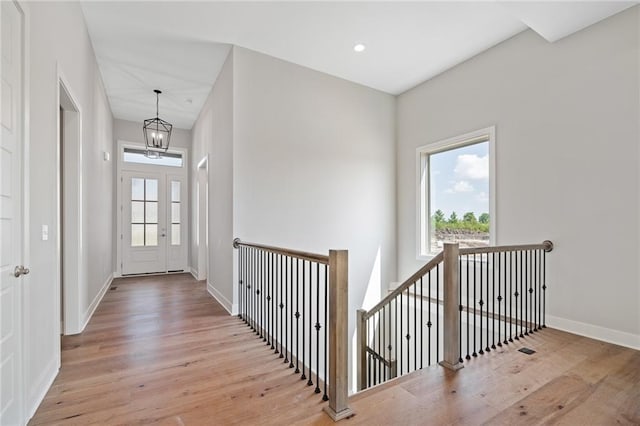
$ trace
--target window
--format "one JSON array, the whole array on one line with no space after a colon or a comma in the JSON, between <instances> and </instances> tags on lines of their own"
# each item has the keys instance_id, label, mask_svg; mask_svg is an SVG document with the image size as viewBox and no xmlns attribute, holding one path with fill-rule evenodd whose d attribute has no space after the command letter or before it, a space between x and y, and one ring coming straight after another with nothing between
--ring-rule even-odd
<instances>
[{"instance_id":1,"label":"window","mask_svg":"<svg viewBox=\"0 0 640 426\"><path fill-rule=\"evenodd\" d=\"M154 246L158 245L158 179L132 178L131 185L131 247Z\"/></svg>"},{"instance_id":2,"label":"window","mask_svg":"<svg viewBox=\"0 0 640 426\"><path fill-rule=\"evenodd\" d=\"M181 188L180 181L171 181L171 245L181 245L181 234L180 236L181 229L180 208L181 210L180 191Z\"/></svg>"},{"instance_id":3,"label":"window","mask_svg":"<svg viewBox=\"0 0 640 426\"><path fill-rule=\"evenodd\" d=\"M183 167L183 161L182 154L178 152L173 152L169 151L165 153L161 153L159 158L150 158L145 155L146 151L142 149L131 148L125 147L123 157L124 162L129 163L145 164L175 167Z\"/></svg>"},{"instance_id":4,"label":"window","mask_svg":"<svg viewBox=\"0 0 640 426\"><path fill-rule=\"evenodd\" d=\"M418 257L433 255L442 250L444 242L458 242L461 248L487 246L493 241L495 223L493 203L494 193L493 160L495 129L492 127L420 147L417 151L418 171L418 229L420 234L418 240Z\"/></svg>"}]
</instances>

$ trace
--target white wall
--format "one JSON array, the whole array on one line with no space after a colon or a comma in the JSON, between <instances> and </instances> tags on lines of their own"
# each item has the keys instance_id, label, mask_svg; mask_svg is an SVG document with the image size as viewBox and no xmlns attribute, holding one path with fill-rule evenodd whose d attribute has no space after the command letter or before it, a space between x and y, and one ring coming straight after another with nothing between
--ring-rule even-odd
<instances>
[{"instance_id":1,"label":"white wall","mask_svg":"<svg viewBox=\"0 0 640 426\"><path fill-rule=\"evenodd\" d=\"M196 194L198 174L197 169L198 164L206 155L208 159L208 177L209 199L208 213L209 269L207 278L208 290L230 311L234 310L232 292L234 267L232 242L233 238L233 123L233 91L234 79L233 50L228 56L212 90L205 103L201 112L192 129L193 140L191 177L192 193L192 205L191 262L192 268L197 270L206 266L198 264L198 248L196 244Z\"/></svg>"},{"instance_id":2,"label":"white wall","mask_svg":"<svg viewBox=\"0 0 640 426\"><path fill-rule=\"evenodd\" d=\"M416 260L415 148L419 146L496 124L497 238L499 244L539 242L550 238L556 247L548 257L548 323L557 327L630 346L640 347L640 248L639 63L639 11L636 7L552 44L528 30L403 94L398 99L398 158L397 162L398 214L398 260L399 278L406 278L422 264Z\"/></svg>"},{"instance_id":3,"label":"white wall","mask_svg":"<svg viewBox=\"0 0 640 426\"><path fill-rule=\"evenodd\" d=\"M31 273L25 287L26 320L25 329L25 364L28 414L32 414L55 376L60 364L59 312L56 260L59 237L56 232L57 215L56 196L57 104L58 81L57 76L57 65L63 74L81 111L82 125L82 161L83 209L82 224L85 231L82 240L84 255L80 262L82 280L80 284L80 304L78 308L82 315L90 314L91 305L112 274L113 254L111 211L114 161L104 162L102 152L112 152L112 117L79 4L75 3L26 3L30 18L28 36L30 40L29 50L30 70L28 77L30 87L29 212L30 235L28 241ZM42 225L49 225L49 240L42 242L40 232Z\"/></svg>"},{"instance_id":4,"label":"white wall","mask_svg":"<svg viewBox=\"0 0 640 426\"><path fill-rule=\"evenodd\" d=\"M329 249L349 249L349 292L350 336L355 332L355 311L364 304L370 307L380 299L381 293L396 276L395 228L395 149L394 136L395 98L390 95L246 49L234 47L234 111L233 200L234 236L248 241L327 254ZM230 288L225 290L230 298Z\"/></svg>"}]
</instances>

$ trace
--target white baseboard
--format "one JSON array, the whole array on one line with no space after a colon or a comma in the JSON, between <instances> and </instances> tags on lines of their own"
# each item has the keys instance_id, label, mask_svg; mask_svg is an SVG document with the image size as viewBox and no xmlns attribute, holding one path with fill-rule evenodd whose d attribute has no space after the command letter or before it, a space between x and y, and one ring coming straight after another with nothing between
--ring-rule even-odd
<instances>
[{"instance_id":1,"label":"white baseboard","mask_svg":"<svg viewBox=\"0 0 640 426\"><path fill-rule=\"evenodd\" d=\"M192 267L191 266L190 271L191 275L195 278L194 279L198 280L198 270Z\"/></svg>"},{"instance_id":2,"label":"white baseboard","mask_svg":"<svg viewBox=\"0 0 640 426\"><path fill-rule=\"evenodd\" d=\"M232 304L228 299L208 282L207 283L207 290L209 294L213 297L232 315L237 315L238 308L237 305Z\"/></svg>"},{"instance_id":3,"label":"white baseboard","mask_svg":"<svg viewBox=\"0 0 640 426\"><path fill-rule=\"evenodd\" d=\"M546 324L550 327L587 337L635 349L640 351L640 335L630 333L576 321L553 316L546 314Z\"/></svg>"},{"instance_id":4,"label":"white baseboard","mask_svg":"<svg viewBox=\"0 0 640 426\"><path fill-rule=\"evenodd\" d=\"M114 278L113 272L107 278L102 287L89 306L86 312L85 312L81 328L77 333L81 333L85 328L95 311L104 296L111 285Z\"/></svg>"},{"instance_id":5,"label":"white baseboard","mask_svg":"<svg viewBox=\"0 0 640 426\"><path fill-rule=\"evenodd\" d=\"M59 371L60 366L59 361L59 357L53 357L32 388L34 390L29 395L27 418L29 420L31 419L42 402L47 393L51 387Z\"/></svg>"}]
</instances>

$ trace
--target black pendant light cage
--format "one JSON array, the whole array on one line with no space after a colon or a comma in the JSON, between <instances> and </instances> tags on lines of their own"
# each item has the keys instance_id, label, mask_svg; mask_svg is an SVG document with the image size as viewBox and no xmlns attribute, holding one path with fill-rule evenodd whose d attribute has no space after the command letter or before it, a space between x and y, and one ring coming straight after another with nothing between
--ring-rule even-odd
<instances>
[{"instance_id":1,"label":"black pendant light cage","mask_svg":"<svg viewBox=\"0 0 640 426\"><path fill-rule=\"evenodd\" d=\"M152 158L160 158L161 153L165 153L168 149L173 125L159 117L159 95L161 91L157 89L153 91L156 93L156 117L151 119L144 120L143 126L143 130L147 152L146 153L147 157Z\"/></svg>"}]
</instances>

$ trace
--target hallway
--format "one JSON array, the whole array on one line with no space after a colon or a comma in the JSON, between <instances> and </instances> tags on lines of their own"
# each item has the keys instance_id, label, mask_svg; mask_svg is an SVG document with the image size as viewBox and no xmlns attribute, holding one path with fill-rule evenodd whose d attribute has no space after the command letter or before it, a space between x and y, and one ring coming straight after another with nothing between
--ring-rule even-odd
<instances>
[{"instance_id":1,"label":"hallway","mask_svg":"<svg viewBox=\"0 0 640 426\"><path fill-rule=\"evenodd\" d=\"M195 281L189 274L115 279L83 334L62 337L62 366L58 376L32 420L31 425L56 424L133 424L152 423L177 425L222 424L290 424L311 413L321 411L323 404L318 396L275 356L261 344L248 327L236 317L230 316L206 291L204 283Z\"/></svg>"}]
</instances>

